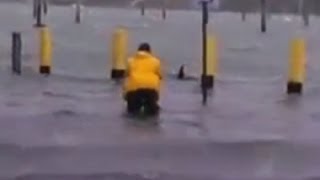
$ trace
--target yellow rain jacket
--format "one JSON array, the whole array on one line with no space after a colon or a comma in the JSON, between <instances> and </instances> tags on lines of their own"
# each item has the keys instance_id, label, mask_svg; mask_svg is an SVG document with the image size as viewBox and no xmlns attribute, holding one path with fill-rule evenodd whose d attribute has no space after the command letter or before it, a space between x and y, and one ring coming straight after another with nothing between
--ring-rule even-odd
<instances>
[{"instance_id":1,"label":"yellow rain jacket","mask_svg":"<svg viewBox=\"0 0 320 180\"><path fill-rule=\"evenodd\" d=\"M160 60L150 54L146 52L140 51L138 51L133 57L129 59L127 70L127 77L124 84L124 96L125 96L127 92L134 91L138 89L145 88L153 89L159 92L160 90L160 85L162 76L161 73L161 67Z\"/></svg>"}]
</instances>

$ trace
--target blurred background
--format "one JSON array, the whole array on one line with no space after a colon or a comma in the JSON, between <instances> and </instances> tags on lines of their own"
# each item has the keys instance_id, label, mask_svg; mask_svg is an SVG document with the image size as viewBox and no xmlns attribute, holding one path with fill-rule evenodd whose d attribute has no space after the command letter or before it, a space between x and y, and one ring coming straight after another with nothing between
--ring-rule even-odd
<instances>
[{"instance_id":1,"label":"blurred background","mask_svg":"<svg viewBox=\"0 0 320 180\"><path fill-rule=\"evenodd\" d=\"M285 13L299 13L299 3L305 2L305 7L308 8L311 13L316 14L320 13L320 0L268 0L268 8L270 12ZM219 2L219 11L232 11L236 12L246 10L244 11L248 11L255 12L259 10L260 0L215 0ZM190 9L190 10L199 8L198 3L197 5L198 0L145 0L146 6L150 8L154 8L161 7L162 4L165 3L168 9ZM128 7L132 4L133 0L79 0L86 5L97 6L123 7ZM72 4L76 2L76 0L49 0L50 3L58 5L65 5ZM31 0L0 0L4 2L28 2Z\"/></svg>"}]
</instances>

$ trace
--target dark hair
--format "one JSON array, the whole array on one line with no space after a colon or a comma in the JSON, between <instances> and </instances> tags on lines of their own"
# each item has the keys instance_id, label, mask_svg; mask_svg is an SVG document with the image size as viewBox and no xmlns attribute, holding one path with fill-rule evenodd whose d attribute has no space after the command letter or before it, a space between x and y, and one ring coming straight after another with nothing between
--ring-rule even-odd
<instances>
[{"instance_id":1,"label":"dark hair","mask_svg":"<svg viewBox=\"0 0 320 180\"><path fill-rule=\"evenodd\" d=\"M141 43L139 46L138 51L145 51L150 53L151 52L151 48L149 44L150 43Z\"/></svg>"}]
</instances>

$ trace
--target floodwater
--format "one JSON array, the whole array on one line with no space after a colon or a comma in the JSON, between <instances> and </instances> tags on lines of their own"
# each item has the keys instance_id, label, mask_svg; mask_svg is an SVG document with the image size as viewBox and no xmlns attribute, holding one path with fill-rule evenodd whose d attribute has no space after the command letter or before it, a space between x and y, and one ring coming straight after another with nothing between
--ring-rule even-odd
<instances>
[{"instance_id":1,"label":"floodwater","mask_svg":"<svg viewBox=\"0 0 320 180\"><path fill-rule=\"evenodd\" d=\"M198 80L178 81L172 76L181 64L187 64L187 73L194 76L199 76L201 64L201 12L169 11L167 20L162 21L160 11L148 11L146 17L141 17L138 11L133 9L119 9L85 8L81 24L74 24L74 10L70 7L51 7L45 20L52 30L54 41L54 55L52 76L47 77L37 74L38 59L36 54L38 48L37 31L33 27L31 4L0 4L0 13L0 176L1 180L17 179L26 180L150 180L173 180L276 179L320 179L319 107L320 89L320 37L318 33L320 29L320 19L312 16L310 28L305 28L299 17L294 17L286 14L271 17L268 22L268 32L264 34L259 33L259 15L250 14L246 22L241 22L240 14L228 13L219 13L211 14L210 29L219 39L219 72L214 90L206 107L202 106ZM112 31L118 26L127 27L130 33L130 53L132 54L140 42L147 41L151 43L153 50L162 60L166 76L162 91L161 101L162 111L156 122L138 122L126 117L124 110L125 105L121 98L121 85L109 80L110 66L110 42ZM307 69L308 73L304 88L304 94L300 97L288 97L285 93L287 74L289 40L302 35L307 41L308 60ZM21 76L12 75L10 64L11 35L13 31L21 32L23 40L23 72Z\"/></svg>"}]
</instances>

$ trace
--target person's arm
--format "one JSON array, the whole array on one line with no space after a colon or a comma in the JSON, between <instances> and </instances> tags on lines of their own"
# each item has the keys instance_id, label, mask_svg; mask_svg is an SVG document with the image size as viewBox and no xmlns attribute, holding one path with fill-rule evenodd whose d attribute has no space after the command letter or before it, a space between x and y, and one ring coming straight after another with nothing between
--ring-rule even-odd
<instances>
[{"instance_id":1,"label":"person's arm","mask_svg":"<svg viewBox=\"0 0 320 180\"><path fill-rule=\"evenodd\" d=\"M125 79L122 86L122 95L125 100L126 100L127 94L127 79L131 72L130 73L131 69L131 63L132 59L130 58L129 58L127 63L126 66L125 75Z\"/></svg>"},{"instance_id":2,"label":"person's arm","mask_svg":"<svg viewBox=\"0 0 320 180\"><path fill-rule=\"evenodd\" d=\"M131 69L131 63L132 59L130 58L129 58L126 66L125 77L128 77L131 72L130 73Z\"/></svg>"},{"instance_id":3,"label":"person's arm","mask_svg":"<svg viewBox=\"0 0 320 180\"><path fill-rule=\"evenodd\" d=\"M156 73L161 80L163 76L162 75L162 69L160 61L158 61L158 64L156 69Z\"/></svg>"}]
</instances>

